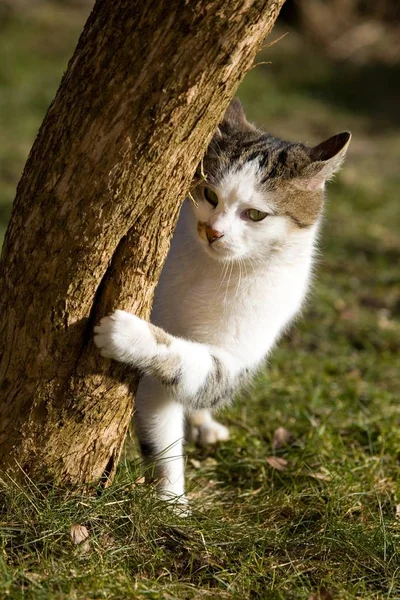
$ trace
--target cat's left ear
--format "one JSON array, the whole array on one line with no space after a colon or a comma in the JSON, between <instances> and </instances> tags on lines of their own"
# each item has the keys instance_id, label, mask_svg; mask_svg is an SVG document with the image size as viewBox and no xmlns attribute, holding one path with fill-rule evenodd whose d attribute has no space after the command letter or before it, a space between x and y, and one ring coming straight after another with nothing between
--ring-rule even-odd
<instances>
[{"instance_id":1,"label":"cat's left ear","mask_svg":"<svg viewBox=\"0 0 400 600\"><path fill-rule=\"evenodd\" d=\"M219 125L214 135L215 138L217 139L223 136L223 133L229 133L232 131L243 131L247 132L256 128L248 122L245 115L244 110L240 101L237 97L233 97L224 115L223 119Z\"/></svg>"},{"instance_id":2,"label":"cat's left ear","mask_svg":"<svg viewBox=\"0 0 400 600\"><path fill-rule=\"evenodd\" d=\"M332 137L318 145L309 149L309 154L311 163L301 179L303 186L310 190L320 190L324 188L325 182L331 178L336 171L338 171L345 157L351 138L351 132L342 132Z\"/></svg>"}]
</instances>

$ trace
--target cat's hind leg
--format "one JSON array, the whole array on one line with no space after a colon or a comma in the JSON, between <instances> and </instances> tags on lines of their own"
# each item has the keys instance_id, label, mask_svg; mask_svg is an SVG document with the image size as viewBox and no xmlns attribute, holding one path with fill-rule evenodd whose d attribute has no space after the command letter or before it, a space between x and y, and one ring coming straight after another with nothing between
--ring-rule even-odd
<instances>
[{"instance_id":1,"label":"cat's hind leg","mask_svg":"<svg viewBox=\"0 0 400 600\"><path fill-rule=\"evenodd\" d=\"M215 420L209 410L200 410L196 411L192 411L186 415L186 437L187 439L202 446L213 445L221 441L226 441L229 437L229 431L227 427Z\"/></svg>"},{"instance_id":2,"label":"cat's hind leg","mask_svg":"<svg viewBox=\"0 0 400 600\"><path fill-rule=\"evenodd\" d=\"M140 384L136 398L135 425L143 458L157 484L159 495L163 500L176 500L182 503L186 503L184 492L184 460L183 453L184 419L183 408L163 386L150 378L145 377Z\"/></svg>"}]
</instances>

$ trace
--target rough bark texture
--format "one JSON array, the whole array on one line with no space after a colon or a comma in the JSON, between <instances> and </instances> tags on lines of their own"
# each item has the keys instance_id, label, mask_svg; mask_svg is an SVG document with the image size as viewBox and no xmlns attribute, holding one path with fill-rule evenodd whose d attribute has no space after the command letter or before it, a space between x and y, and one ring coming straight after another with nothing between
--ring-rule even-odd
<instances>
[{"instance_id":1,"label":"rough bark texture","mask_svg":"<svg viewBox=\"0 0 400 600\"><path fill-rule=\"evenodd\" d=\"M133 410L134 375L99 357L92 344L92 326L97 319L117 306L148 318L153 294L181 202L211 135L244 73L251 66L256 50L273 25L283 0L206 0L202 2L117 0L96 4L37 137L20 182L0 264L0 469L16 471L16 464L33 477L72 484L86 482L113 475Z\"/></svg>"}]
</instances>

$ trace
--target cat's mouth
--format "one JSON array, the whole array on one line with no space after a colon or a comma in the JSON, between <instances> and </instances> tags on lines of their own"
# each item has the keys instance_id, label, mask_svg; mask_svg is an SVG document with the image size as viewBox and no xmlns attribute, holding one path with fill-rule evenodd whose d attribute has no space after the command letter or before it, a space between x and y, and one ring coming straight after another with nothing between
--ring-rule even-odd
<instances>
[{"instance_id":1,"label":"cat's mouth","mask_svg":"<svg viewBox=\"0 0 400 600\"><path fill-rule=\"evenodd\" d=\"M199 242L205 253L215 261L224 262L229 262L237 260L238 258L237 252L225 241L222 240L214 242L210 244L207 239L205 241L203 237L199 236Z\"/></svg>"},{"instance_id":2,"label":"cat's mouth","mask_svg":"<svg viewBox=\"0 0 400 600\"><path fill-rule=\"evenodd\" d=\"M217 260L226 260L232 258L230 251L226 247L222 247L221 243L209 245L210 244L201 243L208 255Z\"/></svg>"},{"instance_id":3,"label":"cat's mouth","mask_svg":"<svg viewBox=\"0 0 400 600\"><path fill-rule=\"evenodd\" d=\"M197 232L202 244L208 255L212 256L214 258L222 258L226 259L228 254L230 253L225 242L223 233L220 232L214 229L206 223L198 221L197 226Z\"/></svg>"},{"instance_id":4,"label":"cat's mouth","mask_svg":"<svg viewBox=\"0 0 400 600\"><path fill-rule=\"evenodd\" d=\"M197 231L200 238L206 243L210 246L218 242L224 237L224 233L212 228L208 223L199 221L197 224Z\"/></svg>"}]
</instances>

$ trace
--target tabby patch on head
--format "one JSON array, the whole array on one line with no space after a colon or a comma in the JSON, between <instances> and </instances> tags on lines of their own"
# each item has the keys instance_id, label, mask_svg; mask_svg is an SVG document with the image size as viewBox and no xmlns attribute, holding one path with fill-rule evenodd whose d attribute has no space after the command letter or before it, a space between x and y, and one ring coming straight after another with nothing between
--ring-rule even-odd
<instances>
[{"instance_id":1,"label":"tabby patch on head","mask_svg":"<svg viewBox=\"0 0 400 600\"><path fill-rule=\"evenodd\" d=\"M233 258L246 257L265 241L266 248L278 242L289 241L289 236L298 230L310 227L317 223L323 206L324 184L338 170L345 155L351 136L348 132L339 133L313 148L303 144L284 141L259 130L247 121L239 100L235 98L230 105L210 144L206 153L196 172L192 194L196 202L197 229L199 238L209 253L217 258ZM206 229L214 231L214 235L205 235Z\"/></svg>"}]
</instances>

